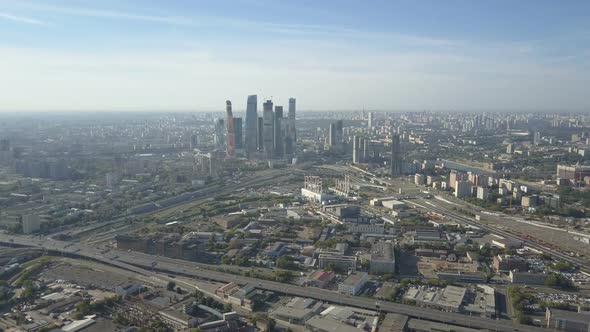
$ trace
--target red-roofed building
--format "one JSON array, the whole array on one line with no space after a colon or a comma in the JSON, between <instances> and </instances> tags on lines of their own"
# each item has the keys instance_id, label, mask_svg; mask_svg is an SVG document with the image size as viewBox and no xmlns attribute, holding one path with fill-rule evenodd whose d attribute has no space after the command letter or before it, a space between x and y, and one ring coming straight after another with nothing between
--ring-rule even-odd
<instances>
[{"instance_id":1,"label":"red-roofed building","mask_svg":"<svg viewBox=\"0 0 590 332\"><path fill-rule=\"evenodd\" d=\"M320 270L315 272L308 278L307 285L310 286L322 288L326 287L334 278L335 277L335 273Z\"/></svg>"}]
</instances>

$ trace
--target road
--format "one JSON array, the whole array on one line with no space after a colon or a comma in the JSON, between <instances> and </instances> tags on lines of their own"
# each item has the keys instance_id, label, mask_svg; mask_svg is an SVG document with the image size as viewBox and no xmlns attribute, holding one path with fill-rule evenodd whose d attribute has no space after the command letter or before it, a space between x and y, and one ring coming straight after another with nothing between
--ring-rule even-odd
<instances>
[{"instance_id":1,"label":"road","mask_svg":"<svg viewBox=\"0 0 590 332\"><path fill-rule=\"evenodd\" d=\"M495 331L541 331L542 329L529 326L513 326L511 321L503 320L496 320L480 317L475 318L459 314L389 302L381 302L377 304L374 299L362 297L354 297L327 290L311 287L303 287L236 275L204 269L191 262L143 254L120 251L112 251L106 252L93 247L77 243L70 243L48 239L0 234L0 244L6 246L12 246L16 245L43 248L55 255L66 255L84 259L88 259L126 269L137 273L141 275L152 276L157 272L162 272L173 275L224 282L236 282L240 284L252 284L261 289L296 296L306 297L328 302L384 312L398 313L421 319Z\"/></svg>"}]
</instances>

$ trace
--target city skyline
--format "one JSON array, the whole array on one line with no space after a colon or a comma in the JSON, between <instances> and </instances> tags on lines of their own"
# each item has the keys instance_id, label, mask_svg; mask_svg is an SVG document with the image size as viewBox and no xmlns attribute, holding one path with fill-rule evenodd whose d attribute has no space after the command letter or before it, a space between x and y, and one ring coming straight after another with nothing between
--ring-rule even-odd
<instances>
[{"instance_id":1,"label":"city skyline","mask_svg":"<svg viewBox=\"0 0 590 332\"><path fill-rule=\"evenodd\" d=\"M261 100L299 96L301 110L352 110L367 109L385 111L425 110L526 111L587 111L590 104L584 93L590 77L588 3L579 1L568 7L548 2L498 2L495 6L462 2L449 6L426 1L416 3L375 1L374 6L349 2L306 3L254 1L203 3L166 2L166 4L136 1L123 4L112 1L93 3L81 1L5 1L0 12L0 50L3 54L0 111L75 111L79 110L194 111L222 110L219 100L241 101L244 96L262 91ZM236 103L236 110L246 109L243 102Z\"/></svg>"}]
</instances>

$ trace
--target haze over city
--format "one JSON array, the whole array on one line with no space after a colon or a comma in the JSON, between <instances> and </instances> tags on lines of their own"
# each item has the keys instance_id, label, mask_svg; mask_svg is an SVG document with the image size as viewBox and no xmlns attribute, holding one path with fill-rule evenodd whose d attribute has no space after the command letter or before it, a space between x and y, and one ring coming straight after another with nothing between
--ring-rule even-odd
<instances>
[{"instance_id":1,"label":"haze over city","mask_svg":"<svg viewBox=\"0 0 590 332\"><path fill-rule=\"evenodd\" d=\"M248 0L190 1L120 0L0 0L0 332L590 332L590 1L514 1Z\"/></svg>"},{"instance_id":2,"label":"haze over city","mask_svg":"<svg viewBox=\"0 0 590 332\"><path fill-rule=\"evenodd\" d=\"M438 1L267 1L263 0L217 1L71 1L1 0L0 5L0 90L0 111L70 111L75 110L210 111L219 109L219 100L242 100L245 95L257 93L265 98L299 96L301 110L465 110L586 111L590 105L586 90L590 80L590 4L586 1L557 2L549 1L500 1L492 3L465 1L442 2ZM246 109L241 101L235 108Z\"/></svg>"}]
</instances>

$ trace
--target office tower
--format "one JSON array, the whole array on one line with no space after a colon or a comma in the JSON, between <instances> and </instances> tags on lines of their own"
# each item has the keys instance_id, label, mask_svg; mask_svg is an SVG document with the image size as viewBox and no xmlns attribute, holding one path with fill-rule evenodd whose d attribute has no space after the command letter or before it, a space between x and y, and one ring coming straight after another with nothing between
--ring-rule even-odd
<instances>
[{"instance_id":1,"label":"office tower","mask_svg":"<svg viewBox=\"0 0 590 332\"><path fill-rule=\"evenodd\" d=\"M362 163L368 163L369 161L369 139L367 138L363 138L362 141L361 158L360 156L361 162Z\"/></svg>"},{"instance_id":2,"label":"office tower","mask_svg":"<svg viewBox=\"0 0 590 332\"><path fill-rule=\"evenodd\" d=\"M240 150L244 148L243 139L243 133L242 118L238 117L234 117L233 120L234 137L235 143L235 148Z\"/></svg>"},{"instance_id":3,"label":"office tower","mask_svg":"<svg viewBox=\"0 0 590 332\"><path fill-rule=\"evenodd\" d=\"M284 133L283 128L284 130L283 115L283 106L275 106L274 121L274 139L273 137L274 143L274 157L280 159L284 156Z\"/></svg>"},{"instance_id":4,"label":"office tower","mask_svg":"<svg viewBox=\"0 0 590 332\"><path fill-rule=\"evenodd\" d=\"M294 120L291 120L293 119L287 117L282 119L283 128L284 128L283 132L285 136L284 139L284 151L285 155L289 158L293 156L294 152L294 135L295 137L293 125L294 127Z\"/></svg>"},{"instance_id":5,"label":"office tower","mask_svg":"<svg viewBox=\"0 0 590 332\"><path fill-rule=\"evenodd\" d=\"M363 138L358 136L354 136L353 139L353 163L355 164L364 163L367 154L365 149L366 149L368 141L367 141Z\"/></svg>"},{"instance_id":6,"label":"office tower","mask_svg":"<svg viewBox=\"0 0 590 332\"><path fill-rule=\"evenodd\" d=\"M234 127L234 123L233 118L231 101L227 100L226 103L226 113L227 135L227 155L231 157L235 155L235 146Z\"/></svg>"},{"instance_id":7,"label":"office tower","mask_svg":"<svg viewBox=\"0 0 590 332\"><path fill-rule=\"evenodd\" d=\"M514 152L514 145L513 143L509 143L507 146L506 151L507 154L513 154Z\"/></svg>"},{"instance_id":8,"label":"office tower","mask_svg":"<svg viewBox=\"0 0 590 332\"><path fill-rule=\"evenodd\" d=\"M368 115L368 127L370 130L373 126L374 117L374 113L373 112L369 112Z\"/></svg>"},{"instance_id":9,"label":"office tower","mask_svg":"<svg viewBox=\"0 0 590 332\"><path fill-rule=\"evenodd\" d=\"M257 103L257 95L250 95L247 99L247 104L245 130L245 138L246 152L249 154L255 152L258 148L259 143L258 142L258 126Z\"/></svg>"},{"instance_id":10,"label":"office tower","mask_svg":"<svg viewBox=\"0 0 590 332\"><path fill-rule=\"evenodd\" d=\"M336 123L330 123L329 129L328 144L329 146L334 147L336 146Z\"/></svg>"},{"instance_id":11,"label":"office tower","mask_svg":"<svg viewBox=\"0 0 590 332\"><path fill-rule=\"evenodd\" d=\"M263 105L263 149L267 158L269 159L273 159L274 153L274 121L273 104L271 100L267 100Z\"/></svg>"},{"instance_id":12,"label":"office tower","mask_svg":"<svg viewBox=\"0 0 590 332\"><path fill-rule=\"evenodd\" d=\"M260 151L264 150L263 149L264 143L264 138L263 131L264 133L263 117L258 117L257 126L257 149Z\"/></svg>"},{"instance_id":13,"label":"office tower","mask_svg":"<svg viewBox=\"0 0 590 332\"><path fill-rule=\"evenodd\" d=\"M22 218L22 230L24 234L29 234L38 231L40 228L40 219L39 215L34 215L30 214L28 215L23 215Z\"/></svg>"},{"instance_id":14,"label":"office tower","mask_svg":"<svg viewBox=\"0 0 590 332\"><path fill-rule=\"evenodd\" d=\"M391 152L391 177L397 177L402 175L402 156L400 146L400 138L398 133L392 133Z\"/></svg>"},{"instance_id":15,"label":"office tower","mask_svg":"<svg viewBox=\"0 0 590 332\"><path fill-rule=\"evenodd\" d=\"M218 150L223 150L225 146L225 133L226 131L224 119L219 118L215 120L215 125L214 138L215 148Z\"/></svg>"},{"instance_id":16,"label":"office tower","mask_svg":"<svg viewBox=\"0 0 590 332\"><path fill-rule=\"evenodd\" d=\"M190 149L193 150L197 148L198 144L198 136L196 134L192 134L190 137Z\"/></svg>"},{"instance_id":17,"label":"office tower","mask_svg":"<svg viewBox=\"0 0 590 332\"><path fill-rule=\"evenodd\" d=\"M296 99L294 98L290 98L289 101L288 117L290 121L290 131L292 135L291 138L293 142L293 146L295 143L297 138L296 137Z\"/></svg>"},{"instance_id":18,"label":"office tower","mask_svg":"<svg viewBox=\"0 0 590 332\"><path fill-rule=\"evenodd\" d=\"M341 120L337 120L335 124L336 127L335 128L336 131L335 138L336 145L340 146L343 142L343 121Z\"/></svg>"},{"instance_id":19,"label":"office tower","mask_svg":"<svg viewBox=\"0 0 590 332\"><path fill-rule=\"evenodd\" d=\"M472 186L471 182L463 180L459 181L456 181L455 184L454 189L455 189L454 193L455 197L460 198L470 197L472 194Z\"/></svg>"},{"instance_id":20,"label":"office tower","mask_svg":"<svg viewBox=\"0 0 590 332\"><path fill-rule=\"evenodd\" d=\"M539 145L541 142L541 133L539 131L535 131L534 133L534 137L533 141L534 145Z\"/></svg>"}]
</instances>

